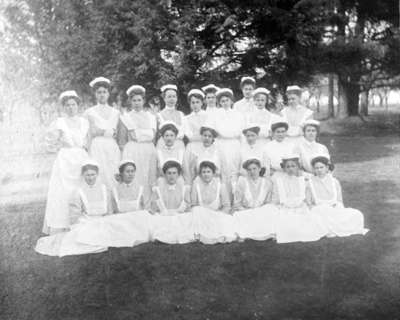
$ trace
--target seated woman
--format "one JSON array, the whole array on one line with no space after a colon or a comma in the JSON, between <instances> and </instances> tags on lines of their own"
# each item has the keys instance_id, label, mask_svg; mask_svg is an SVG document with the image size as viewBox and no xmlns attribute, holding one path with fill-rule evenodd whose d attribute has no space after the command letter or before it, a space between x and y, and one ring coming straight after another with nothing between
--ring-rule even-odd
<instances>
[{"instance_id":1,"label":"seated woman","mask_svg":"<svg viewBox=\"0 0 400 320\"><path fill-rule=\"evenodd\" d=\"M81 231L81 226L88 221L102 217L111 213L110 198L109 194L104 184L98 182L99 165L95 162L91 161L86 161L83 165L81 170L83 181L81 185L76 191L70 201L70 223L71 227L70 231L64 232L50 236L40 238L37 243L35 250L42 254L60 256L83 254L104 251L108 248L101 246L93 246L78 242L77 239Z\"/></svg>"},{"instance_id":2,"label":"seated woman","mask_svg":"<svg viewBox=\"0 0 400 320\"><path fill-rule=\"evenodd\" d=\"M225 186L215 174L217 169L215 163L211 160L205 160L200 163L200 174L194 181L191 194L192 209L193 213L195 234L202 243L209 244L228 242L234 241L237 238L234 225L234 220L231 214L230 198Z\"/></svg>"},{"instance_id":3,"label":"seated woman","mask_svg":"<svg viewBox=\"0 0 400 320\"><path fill-rule=\"evenodd\" d=\"M319 134L320 128L320 122L316 120L309 119L302 125L304 136L304 138L301 138L298 143L295 147L295 153L299 154L300 158L300 164L304 171L311 174L313 173L313 169L311 164L311 160L317 155L326 155L329 159L329 152L326 146L322 144L317 142Z\"/></svg>"},{"instance_id":4,"label":"seated woman","mask_svg":"<svg viewBox=\"0 0 400 320\"><path fill-rule=\"evenodd\" d=\"M343 204L341 187L339 181L330 174L330 171L333 170L333 166L330 162L329 158L325 155L321 155L312 159L311 163L314 169L314 176L311 176L308 182L309 190L307 198L308 202L312 207L311 211L322 218L329 231L329 235L342 237L354 234L360 234L364 235L369 230L364 228L364 215L358 210L350 208L345 208Z\"/></svg>"},{"instance_id":5,"label":"seated woman","mask_svg":"<svg viewBox=\"0 0 400 320\"><path fill-rule=\"evenodd\" d=\"M271 205L272 189L272 183L269 177L263 178L264 169L262 168L260 159L252 158L244 162L243 167L247 172L247 177L239 177L234 196L234 215L237 226L237 232L240 239L264 240L275 236L275 222L277 211L276 207Z\"/></svg>"},{"instance_id":6,"label":"seated woman","mask_svg":"<svg viewBox=\"0 0 400 320\"><path fill-rule=\"evenodd\" d=\"M272 201L278 208L275 231L276 237L278 243L286 243L300 241L315 241L328 234L328 232L320 217L309 210L306 201L306 181L304 176L300 174L299 156L295 155L289 155L282 158L282 166L284 173L273 177L273 186Z\"/></svg>"},{"instance_id":7,"label":"seated woman","mask_svg":"<svg viewBox=\"0 0 400 320\"><path fill-rule=\"evenodd\" d=\"M171 244L178 243L186 243L195 241L193 226L193 218L192 213L187 211L190 209L190 187L185 185L181 176L182 171L181 164L175 159L168 159L164 164L162 169L164 176L159 178L156 185L153 189L151 204L152 222L152 239Z\"/></svg>"}]
</instances>

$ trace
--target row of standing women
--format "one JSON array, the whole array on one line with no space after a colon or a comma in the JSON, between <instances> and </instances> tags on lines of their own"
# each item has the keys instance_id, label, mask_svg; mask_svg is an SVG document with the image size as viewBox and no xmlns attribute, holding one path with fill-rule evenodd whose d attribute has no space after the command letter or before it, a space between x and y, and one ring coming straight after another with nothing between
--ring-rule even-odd
<instances>
[{"instance_id":1,"label":"row of standing women","mask_svg":"<svg viewBox=\"0 0 400 320\"><path fill-rule=\"evenodd\" d=\"M148 209L152 212L164 212L160 209L154 211L155 198L163 199L160 190L170 190L164 165L174 163L179 169L178 185L185 187L192 186L192 194L197 193L197 201L204 201L207 193L202 186L200 165L206 163L212 172L212 179L216 184L207 197L220 193L225 212L250 207L238 205L238 199L257 199L257 205L266 205L273 200L261 201L267 184L282 192L285 188L283 183L290 175L284 173L285 159L295 163L299 170L294 176L305 181L305 177L315 174L311 160L317 156L324 158L327 166L330 159L327 148L316 142L320 124L312 118L312 112L299 104L301 89L296 86L290 86L287 91L289 106L279 113L272 113L266 109L269 93L265 88L255 88L255 80L245 76L240 83L245 98L233 104L233 92L226 88L220 89L213 85L191 90L188 94L188 100L193 112L187 116L176 109L177 89L176 85L166 85L161 88L166 107L155 117L150 113L143 110L145 89L137 84L126 90L133 110L122 114L107 105L110 82L107 78L97 78L90 83L94 90L98 104L85 112L85 117L76 116L80 97L73 91L66 91L59 97L69 117L58 118L49 135L49 142L56 143L60 148L51 175L43 232L52 233L67 231L71 225L70 198L82 182L79 175L81 166L89 157L85 150L87 145L91 159L96 159L99 178L96 184L104 186L105 190L115 190L124 184L123 180L116 184L115 176L121 159L128 159L135 168L135 184L139 185L142 209ZM329 179L318 185L333 202L341 203L341 191L337 180L328 174ZM213 226L228 226L233 222L212 223L223 217L229 220L228 215L209 215L204 220L204 213L194 215L209 227L203 229L212 233ZM288 187L286 200L304 193L312 194L315 189L312 183L313 176L305 186L298 188ZM254 166L265 172L266 178L252 180L248 163L255 162ZM362 233L363 223L362 214L357 211L358 220L356 233ZM232 238L239 232L233 227L229 228ZM245 219L255 222L257 215L253 214ZM207 108L202 110L203 100L207 101ZM183 136L189 141L185 147ZM247 223L252 228L259 224ZM215 205L214 212L221 208ZM289 219L295 221L294 214ZM304 197L300 202L306 204ZM304 239L294 237L295 241ZM154 144L157 135L159 140ZM162 201L169 203L171 199Z\"/></svg>"}]
</instances>

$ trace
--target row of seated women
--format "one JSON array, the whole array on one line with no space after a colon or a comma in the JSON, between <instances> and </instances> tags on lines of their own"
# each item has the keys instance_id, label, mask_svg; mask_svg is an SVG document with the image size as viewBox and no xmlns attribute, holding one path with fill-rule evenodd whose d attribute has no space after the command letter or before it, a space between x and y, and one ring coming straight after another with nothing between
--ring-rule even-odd
<instances>
[{"instance_id":1,"label":"row of seated women","mask_svg":"<svg viewBox=\"0 0 400 320\"><path fill-rule=\"evenodd\" d=\"M75 91L65 91L59 96L65 116L58 118L51 127L47 136L48 142L57 152L50 179L43 230L47 235L67 230L70 226L68 203L71 195L80 183L80 164L90 158L95 160L99 167L99 182L104 183L109 190L113 189L116 183L115 177L121 159L131 159L137 167L136 180L144 189L143 196L146 207L151 201L151 191L160 177L164 177L163 167L169 159L176 159L182 168L181 180L187 185L191 185L199 174L200 163L205 159L211 159L216 166L216 174L230 194L234 193L236 186L240 184L239 177L248 175L242 164L249 158L259 158L267 178L282 172L281 163L283 155L294 152L299 155L299 163L302 170L312 174L311 159L315 154L323 154L330 158L327 148L318 142L319 122L312 119L312 111L300 104L301 88L292 85L287 89L288 106L279 112L267 109L269 98L269 91L264 88L255 88L255 79L248 77L241 78L240 85L244 98L234 103L233 90L209 85L199 89L193 89L188 94L188 99L192 112L185 117L182 112L177 110L177 86L167 84L160 89L166 106L155 116L143 109L146 91L142 86L134 85L127 89L127 94L133 110L122 113L107 104L111 81L102 77L95 79L90 83L97 101L97 105L86 110L82 117L78 114L80 99Z\"/></svg>"},{"instance_id":2,"label":"row of seated women","mask_svg":"<svg viewBox=\"0 0 400 320\"><path fill-rule=\"evenodd\" d=\"M171 244L186 243L197 241L207 244L223 243L248 239L260 240L275 239L279 244L298 241L315 241L323 237L344 236L366 233L363 215L359 210L343 207L342 194L340 184L331 174L333 167L328 157L320 154L311 160L313 175L305 176L300 167L299 158L295 153L283 157L281 163L282 173L264 177L261 161L257 158L248 158L243 165L246 175L240 176L232 195L216 173L218 168L212 159L203 160L199 167L199 173L191 186L186 185L181 177L182 167L178 160L170 159L163 164L163 176L158 179L152 190L150 203L146 206L144 194L145 190L136 177L136 164L130 160L123 160L119 167L118 183L109 194L106 185L98 181L99 165L92 161L85 162L81 168L82 178L81 183L69 201L70 230L40 238L36 246L36 251L43 254L61 256L105 251L109 247L129 247L152 241L158 241Z\"/></svg>"}]
</instances>

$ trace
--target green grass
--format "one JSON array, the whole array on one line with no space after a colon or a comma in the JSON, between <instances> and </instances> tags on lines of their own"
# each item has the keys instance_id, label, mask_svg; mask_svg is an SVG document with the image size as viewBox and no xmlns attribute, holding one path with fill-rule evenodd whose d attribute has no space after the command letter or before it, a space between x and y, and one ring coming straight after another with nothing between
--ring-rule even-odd
<instances>
[{"instance_id":1,"label":"green grass","mask_svg":"<svg viewBox=\"0 0 400 320\"><path fill-rule=\"evenodd\" d=\"M134 248L110 249L108 253L60 258L42 256L33 252L33 247L40 234L44 208L44 203L2 207L0 218L0 319L69 319L292 319L397 319L400 314L400 199L400 173L399 166L400 144L397 137L324 137L324 141L330 149L337 164L336 174L342 182L346 205L361 209L365 215L367 225L371 230L365 237L333 238L305 244L301 243L278 245L271 241L235 243L209 246L198 244L182 245L146 244ZM88 298L99 301L100 307L88 307L84 302Z\"/></svg>"}]
</instances>

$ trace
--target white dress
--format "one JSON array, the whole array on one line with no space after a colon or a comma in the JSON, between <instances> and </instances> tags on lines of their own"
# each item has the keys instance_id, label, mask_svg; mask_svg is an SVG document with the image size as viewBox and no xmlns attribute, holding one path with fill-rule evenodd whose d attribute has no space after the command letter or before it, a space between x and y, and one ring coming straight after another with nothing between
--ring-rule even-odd
<instances>
[{"instance_id":1,"label":"white dress","mask_svg":"<svg viewBox=\"0 0 400 320\"><path fill-rule=\"evenodd\" d=\"M157 177L161 177L164 176L162 169L165 163L170 160L174 160L178 162L182 167L182 170L184 170L184 158L185 150L183 146L182 148L182 144L178 143L179 142L177 140L173 146L169 147L164 144L163 145L159 145L156 150L157 156ZM182 176L178 179L183 180Z\"/></svg>"},{"instance_id":2,"label":"white dress","mask_svg":"<svg viewBox=\"0 0 400 320\"><path fill-rule=\"evenodd\" d=\"M197 153L202 144L200 132L200 128L204 125L208 117L207 112L201 109L198 113L193 112L188 115L185 118L187 129L186 135L190 142L186 145L186 150L193 150L193 152Z\"/></svg>"},{"instance_id":3,"label":"white dress","mask_svg":"<svg viewBox=\"0 0 400 320\"><path fill-rule=\"evenodd\" d=\"M219 178L213 178L211 182L206 185L198 176L193 183L191 199L194 222L194 228L196 237L204 244L210 244L231 242L237 239L235 221L232 215L221 210L230 211L230 199L226 189L225 185L220 182Z\"/></svg>"},{"instance_id":4,"label":"white dress","mask_svg":"<svg viewBox=\"0 0 400 320\"><path fill-rule=\"evenodd\" d=\"M213 119L213 120L218 118L221 110L221 108L217 107L207 107L205 111L208 117L208 119Z\"/></svg>"},{"instance_id":5,"label":"white dress","mask_svg":"<svg viewBox=\"0 0 400 320\"><path fill-rule=\"evenodd\" d=\"M156 186L153 187L153 191L152 208L154 213L151 218L151 229L152 239L165 243L172 244L182 244L192 242L196 240L193 225L193 216L192 212L186 212L189 206L189 187L183 184L183 180L179 180L175 185L169 185L164 178L159 178Z\"/></svg>"},{"instance_id":6,"label":"white dress","mask_svg":"<svg viewBox=\"0 0 400 320\"><path fill-rule=\"evenodd\" d=\"M320 216L327 227L329 231L329 235L342 237L357 234L365 235L369 230L364 228L364 215L358 210L344 207L342 201L340 184L330 173L323 178L312 176L308 181L310 188L312 199L314 205L311 210L315 214Z\"/></svg>"},{"instance_id":7,"label":"white dress","mask_svg":"<svg viewBox=\"0 0 400 320\"><path fill-rule=\"evenodd\" d=\"M240 152L240 166L239 171L242 176L247 176L247 171L243 167L244 162L249 159L254 158L261 160L261 166L266 168L266 172L265 175L268 176L270 175L270 160L266 152L265 144L261 141L257 140L254 145L249 145L246 140L241 143Z\"/></svg>"},{"instance_id":8,"label":"white dress","mask_svg":"<svg viewBox=\"0 0 400 320\"><path fill-rule=\"evenodd\" d=\"M256 125L260 127L259 140L263 145L270 141L271 133L270 131L271 127L271 123L279 121L279 116L275 115L264 108L264 109L255 108L254 111L246 115L246 128L250 125Z\"/></svg>"},{"instance_id":9,"label":"white dress","mask_svg":"<svg viewBox=\"0 0 400 320\"><path fill-rule=\"evenodd\" d=\"M70 211L71 227L70 231L58 233L50 236L40 238L37 242L35 249L37 252L42 254L61 257L71 255L76 255L100 252L106 251L107 247L99 245L90 245L77 240L85 232L90 232L94 231L100 234L105 234L105 230L104 225L100 223L96 229L90 228L86 228L86 223L90 224L91 220L103 219L101 218L109 213L109 197L106 188L104 184L97 183L91 187L84 185L76 190L75 194L71 197L70 204Z\"/></svg>"},{"instance_id":10,"label":"white dress","mask_svg":"<svg viewBox=\"0 0 400 320\"><path fill-rule=\"evenodd\" d=\"M90 156L98 162L100 167L99 174L102 182L106 184L107 188L111 189L116 184L115 175L118 171L118 167L121 159L121 153L114 136L116 133L118 121L121 113L116 109L108 106L110 114L106 120L99 112L99 105L92 107L85 111L86 116L91 124L95 125L98 129L105 130L104 136L95 136L91 138L91 140L89 152Z\"/></svg>"},{"instance_id":11,"label":"white dress","mask_svg":"<svg viewBox=\"0 0 400 320\"><path fill-rule=\"evenodd\" d=\"M134 161L136 168L135 180L146 189L146 194L150 194L151 187L155 184L157 175L157 153L153 142L155 137L156 127L156 119L151 113L144 111L138 111L133 110L119 117L121 121L120 128L124 130L119 130L118 139L121 144L125 141L122 154L122 159L130 159ZM132 140L130 132L134 131L136 141Z\"/></svg>"},{"instance_id":12,"label":"white dress","mask_svg":"<svg viewBox=\"0 0 400 320\"><path fill-rule=\"evenodd\" d=\"M89 126L86 119L79 117L79 128L72 128L68 126L64 118L59 118L55 121L54 126L50 131L62 131L62 139L65 145L59 151L52 168L49 184L43 228L43 232L47 234L50 232L50 228L70 228L68 202L73 192L78 186L80 182L81 170L82 162L89 157L84 148L86 142Z\"/></svg>"},{"instance_id":13,"label":"white dress","mask_svg":"<svg viewBox=\"0 0 400 320\"><path fill-rule=\"evenodd\" d=\"M166 107L157 114L158 126L160 129L164 123L168 121L173 122L179 131L177 136L177 140L176 142L180 147L184 147L183 138L187 130L186 120L183 112L179 111L175 108L170 108L166 106ZM164 141L161 136L157 142L157 147L166 146Z\"/></svg>"},{"instance_id":14,"label":"white dress","mask_svg":"<svg viewBox=\"0 0 400 320\"><path fill-rule=\"evenodd\" d=\"M264 240L275 237L275 220L276 222L278 212L277 207L271 204L272 182L268 179L260 177L257 182L245 177L240 177L235 191L234 202L234 208L235 210L234 217L236 221L238 237L242 239Z\"/></svg>"},{"instance_id":15,"label":"white dress","mask_svg":"<svg viewBox=\"0 0 400 320\"><path fill-rule=\"evenodd\" d=\"M249 99L243 98L234 103L233 107L233 111L234 110L242 114L242 116L246 116L250 113L255 111L256 107L254 103L253 97Z\"/></svg>"},{"instance_id":16,"label":"white dress","mask_svg":"<svg viewBox=\"0 0 400 320\"><path fill-rule=\"evenodd\" d=\"M315 142L317 141L311 142L304 138L302 138L299 142L295 148L295 153L300 156L300 163L304 171L310 173L314 172L311 164L311 160L316 156L324 155L329 158L329 152L326 146L322 144Z\"/></svg>"},{"instance_id":17,"label":"white dress","mask_svg":"<svg viewBox=\"0 0 400 320\"><path fill-rule=\"evenodd\" d=\"M278 207L278 211L275 230L276 234L277 243L285 243L303 241L316 241L328 234L328 230L320 217L314 213L310 211L306 203L306 182L303 176L290 176L285 174L274 177L273 201Z\"/></svg>"},{"instance_id":18,"label":"white dress","mask_svg":"<svg viewBox=\"0 0 400 320\"><path fill-rule=\"evenodd\" d=\"M313 111L303 106L299 105L295 107L286 107L282 109L281 113L284 119L288 122L289 126L287 134L289 139L294 143L297 144L303 136L302 124L308 119L312 119L313 115Z\"/></svg>"},{"instance_id":19,"label":"white dress","mask_svg":"<svg viewBox=\"0 0 400 320\"><path fill-rule=\"evenodd\" d=\"M270 164L271 168L271 173L277 172L281 173L282 171L281 165L282 157L283 157L289 154L292 154L294 150L294 145L289 140L285 138L282 142L279 142L275 140L271 140L273 141L267 143L265 147L265 152Z\"/></svg>"}]
</instances>

